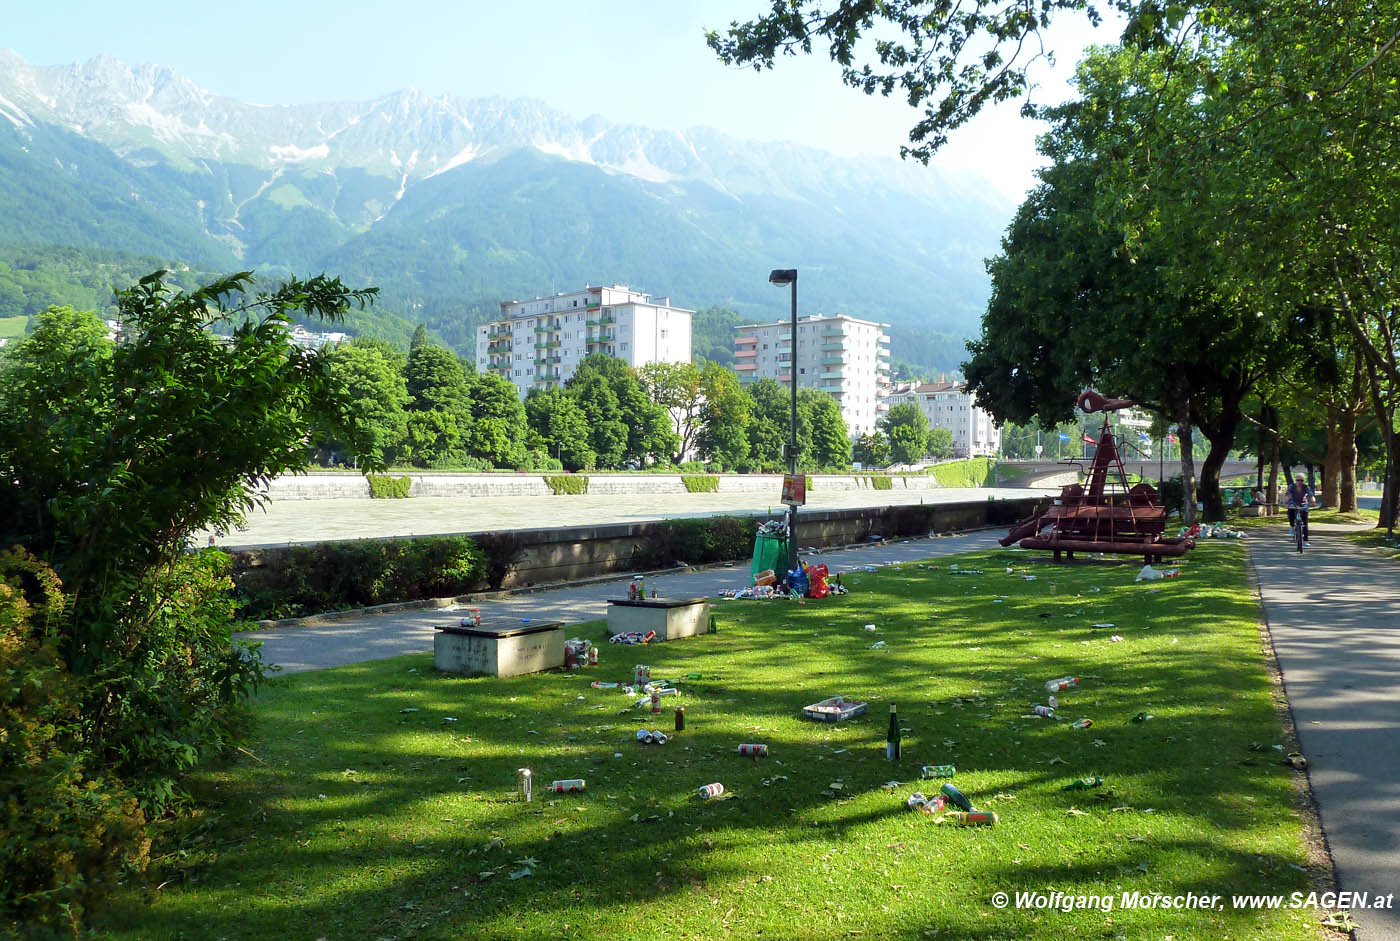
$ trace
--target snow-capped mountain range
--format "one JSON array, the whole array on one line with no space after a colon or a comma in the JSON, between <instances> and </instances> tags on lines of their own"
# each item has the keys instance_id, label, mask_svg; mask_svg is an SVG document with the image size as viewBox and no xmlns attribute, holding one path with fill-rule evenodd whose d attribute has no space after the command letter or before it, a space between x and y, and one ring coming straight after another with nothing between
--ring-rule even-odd
<instances>
[{"instance_id":1,"label":"snow-capped mountain range","mask_svg":"<svg viewBox=\"0 0 1400 941\"><path fill-rule=\"evenodd\" d=\"M794 264L807 268L831 294L825 308L896 323L932 320L928 328L969 332L985 297L984 257L993 253L1012 207L987 180L885 158L849 159L789 144L740 141L704 127L678 132L565 115L537 101L429 96L409 88L371 101L302 105L253 104L214 94L164 66L128 66L109 55L68 66L31 66L14 52L0 49L0 193L29 181L52 213L117 213L131 224L104 226L99 218L53 227L102 247L170 255L184 251L189 259L282 269L343 266L350 274L381 281L407 304L420 295L541 293L554 283L645 278L641 287L693 306L724 302L781 306L749 273L729 285L724 271ZM542 234L551 210L587 213L588 226L568 223ZM407 278L400 269L406 241L425 259L424 269ZM32 235L0 223L2 237L22 241ZM458 259L452 266L432 262L442 255ZM634 247L637 227L649 234Z\"/></svg>"}]
</instances>

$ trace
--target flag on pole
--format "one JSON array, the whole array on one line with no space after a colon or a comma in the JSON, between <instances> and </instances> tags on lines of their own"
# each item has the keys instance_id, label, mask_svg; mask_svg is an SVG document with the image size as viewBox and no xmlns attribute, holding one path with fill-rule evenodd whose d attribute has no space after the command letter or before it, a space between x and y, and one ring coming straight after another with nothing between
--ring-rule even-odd
<instances>
[{"instance_id":1,"label":"flag on pole","mask_svg":"<svg viewBox=\"0 0 1400 941\"><path fill-rule=\"evenodd\" d=\"M1066 433L1060 431L1058 437L1061 442L1066 442L1070 441L1070 436Z\"/></svg>"},{"instance_id":2,"label":"flag on pole","mask_svg":"<svg viewBox=\"0 0 1400 941\"><path fill-rule=\"evenodd\" d=\"M1084 433L1083 438L1083 442L1090 444L1097 444L1096 440L1089 435Z\"/></svg>"},{"instance_id":3,"label":"flag on pole","mask_svg":"<svg viewBox=\"0 0 1400 941\"><path fill-rule=\"evenodd\" d=\"M1150 441L1149 436L1144 432L1138 429L1137 434L1141 441Z\"/></svg>"}]
</instances>

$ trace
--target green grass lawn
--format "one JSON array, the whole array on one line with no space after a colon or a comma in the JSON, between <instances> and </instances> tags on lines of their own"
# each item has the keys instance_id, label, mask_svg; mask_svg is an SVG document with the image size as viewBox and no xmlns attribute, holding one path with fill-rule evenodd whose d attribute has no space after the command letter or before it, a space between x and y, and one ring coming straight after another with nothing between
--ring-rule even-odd
<instances>
[{"instance_id":1,"label":"green grass lawn","mask_svg":"<svg viewBox=\"0 0 1400 941\"><path fill-rule=\"evenodd\" d=\"M644 649L601 645L602 667L500 680L439 676L426 654L286 677L260 697L254 756L196 777L203 814L166 825L151 883L160 888L124 895L99 930L118 938L1068 938L1319 938L1317 911L1234 911L1229 894L1309 890L1295 773L1280 764L1281 731L1239 543L1207 543L1184 559L1180 579L1133 583L1140 563L1091 562L1058 568L1027 552L984 552L849 577L850 595L811 602L718 602L719 633ZM956 764L956 785L1001 821L993 828L959 828L904 809L907 795L939 786L918 780L921 764ZM590 689L590 680L628 680L634 663L649 663L656 678L697 673L659 719L628 709L620 691ZM1027 891L1114 896L1112 912L995 909L993 893ZM1121 910L1121 893L1188 893L1224 894L1223 911ZM833 726L800 720L800 707L836 693L869 701L869 715ZM1027 717L1051 677L1079 675L1083 684L1061 695L1063 722ZM687 730L662 747L637 745L636 728L671 727L673 706L686 707ZM896 703L905 729L902 761L883 759L889 704ZM550 796L543 787L554 778L586 778L585 794ZM535 802L515 803L516 768L534 769ZM739 742L767 743L770 756L756 762L733 754ZM1103 788L1065 792L1067 782L1099 774ZM695 789L721 781L725 798L701 802ZM600 622L579 633L602 638Z\"/></svg>"}]
</instances>

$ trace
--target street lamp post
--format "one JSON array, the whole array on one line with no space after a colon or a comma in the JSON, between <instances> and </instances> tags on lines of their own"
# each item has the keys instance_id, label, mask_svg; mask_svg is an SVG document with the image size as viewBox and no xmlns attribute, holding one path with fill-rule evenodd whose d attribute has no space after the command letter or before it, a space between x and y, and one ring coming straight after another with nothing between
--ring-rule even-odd
<instances>
[{"instance_id":1,"label":"street lamp post","mask_svg":"<svg viewBox=\"0 0 1400 941\"><path fill-rule=\"evenodd\" d=\"M797 269L775 269L770 272L769 282L776 285L791 284L791 310L790 375L791 401L790 434L788 449L789 473L795 477L797 470L797 370L796 363L797 341ZM797 569L797 552L795 530L797 507L795 503L790 503L788 529L788 572Z\"/></svg>"}]
</instances>

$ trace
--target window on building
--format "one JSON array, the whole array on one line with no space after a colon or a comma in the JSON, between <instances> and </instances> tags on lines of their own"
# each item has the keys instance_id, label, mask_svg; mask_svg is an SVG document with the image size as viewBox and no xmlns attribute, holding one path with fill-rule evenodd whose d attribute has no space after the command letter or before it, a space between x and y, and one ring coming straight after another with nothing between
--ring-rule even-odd
<instances>
[{"instance_id":1,"label":"window on building","mask_svg":"<svg viewBox=\"0 0 1400 941\"><path fill-rule=\"evenodd\" d=\"M624 341L620 344L620 348L623 350L627 350L628 348L628 343Z\"/></svg>"}]
</instances>

